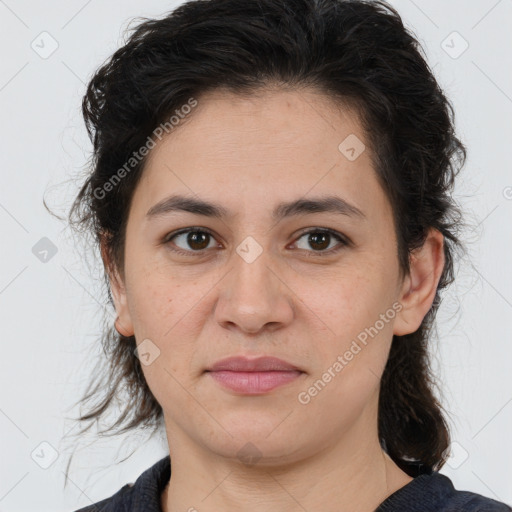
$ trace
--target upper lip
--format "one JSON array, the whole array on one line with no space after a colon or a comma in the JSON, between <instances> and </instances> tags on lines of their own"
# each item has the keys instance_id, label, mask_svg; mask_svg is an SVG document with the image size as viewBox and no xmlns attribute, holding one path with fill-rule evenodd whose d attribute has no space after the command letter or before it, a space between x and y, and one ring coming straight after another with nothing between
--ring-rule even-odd
<instances>
[{"instance_id":1,"label":"upper lip","mask_svg":"<svg viewBox=\"0 0 512 512\"><path fill-rule=\"evenodd\" d=\"M231 371L249 372L266 371L303 371L294 365L278 358L265 356L254 358L249 358L241 356L237 356L233 357L229 357L218 361L205 371L220 371L224 370Z\"/></svg>"}]
</instances>

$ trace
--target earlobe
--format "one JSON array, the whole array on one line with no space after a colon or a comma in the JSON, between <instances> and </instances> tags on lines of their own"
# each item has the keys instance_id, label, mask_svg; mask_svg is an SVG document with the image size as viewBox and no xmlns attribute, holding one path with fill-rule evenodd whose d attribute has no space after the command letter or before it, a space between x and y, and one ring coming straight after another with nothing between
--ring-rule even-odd
<instances>
[{"instance_id":1,"label":"earlobe","mask_svg":"<svg viewBox=\"0 0 512 512\"><path fill-rule=\"evenodd\" d=\"M115 327L118 333L127 337L134 335L134 331L130 313L128 308L126 291L124 285L116 274L114 278L110 280L112 295L117 315L115 322Z\"/></svg>"},{"instance_id":2,"label":"earlobe","mask_svg":"<svg viewBox=\"0 0 512 512\"><path fill-rule=\"evenodd\" d=\"M117 332L121 335L127 337L133 336L133 329L127 330L122 324L118 315L114 323L114 326Z\"/></svg>"},{"instance_id":3,"label":"earlobe","mask_svg":"<svg viewBox=\"0 0 512 512\"><path fill-rule=\"evenodd\" d=\"M393 334L400 336L415 332L420 326L423 319L431 307L434 300L438 284L445 264L444 251L444 237L439 231L431 228L422 247L414 251L410 257L410 273L404 280L401 295L399 299L402 308L395 321Z\"/></svg>"},{"instance_id":4,"label":"earlobe","mask_svg":"<svg viewBox=\"0 0 512 512\"><path fill-rule=\"evenodd\" d=\"M129 310L128 307L126 289L124 284L117 271L116 267L112 263L110 259L109 252L104 241L101 242L101 252L103 263L109 279L109 282L114 305L117 315L115 322L115 327L118 333L128 337L134 335L134 331Z\"/></svg>"}]
</instances>

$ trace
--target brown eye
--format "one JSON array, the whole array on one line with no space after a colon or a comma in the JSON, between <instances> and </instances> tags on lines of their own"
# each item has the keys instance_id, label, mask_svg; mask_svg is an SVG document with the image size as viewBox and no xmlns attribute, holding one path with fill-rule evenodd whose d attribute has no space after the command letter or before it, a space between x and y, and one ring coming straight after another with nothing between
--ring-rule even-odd
<instances>
[{"instance_id":1,"label":"brown eye","mask_svg":"<svg viewBox=\"0 0 512 512\"><path fill-rule=\"evenodd\" d=\"M167 238L166 243L172 242L172 244L178 247L175 251L181 253L188 253L204 251L209 248L210 242L215 240L209 232L197 229L186 229L188 230L183 230Z\"/></svg>"},{"instance_id":2,"label":"brown eye","mask_svg":"<svg viewBox=\"0 0 512 512\"><path fill-rule=\"evenodd\" d=\"M187 244L192 248L196 250L201 250L207 248L210 236L208 233L195 231L196 232L188 232L186 239Z\"/></svg>"},{"instance_id":3,"label":"brown eye","mask_svg":"<svg viewBox=\"0 0 512 512\"><path fill-rule=\"evenodd\" d=\"M321 229L315 229L302 234L296 243L297 247L311 253L317 252L321 254L324 253L331 253L336 252L344 246L349 245L347 241L337 233L331 230ZM301 239L305 239L301 247L299 242Z\"/></svg>"},{"instance_id":4,"label":"brown eye","mask_svg":"<svg viewBox=\"0 0 512 512\"><path fill-rule=\"evenodd\" d=\"M311 233L309 235L308 242L314 250L326 250L329 245L331 237L329 234L323 233Z\"/></svg>"}]
</instances>

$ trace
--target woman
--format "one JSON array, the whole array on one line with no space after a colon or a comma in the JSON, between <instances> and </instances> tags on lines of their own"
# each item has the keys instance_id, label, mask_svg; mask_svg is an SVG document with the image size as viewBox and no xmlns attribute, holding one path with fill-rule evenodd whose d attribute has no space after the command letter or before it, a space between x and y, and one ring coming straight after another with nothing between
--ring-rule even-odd
<instances>
[{"instance_id":1,"label":"woman","mask_svg":"<svg viewBox=\"0 0 512 512\"><path fill-rule=\"evenodd\" d=\"M82 108L94 149L93 169L72 207L70 220L93 231L103 258L117 320L103 340L111 347L110 388L88 415L80 420L96 420L108 409L121 389L131 397L119 422L131 417L125 431L141 425L164 426L170 454L112 496L81 511L316 511L511 511L510 506L474 493L454 489L450 480L438 472L449 455L449 431L440 405L434 396L427 345L442 291L452 280L460 213L450 194L465 157L465 147L454 134L452 109L396 11L383 2L316 0L200 0L185 3L161 20L146 20L90 81Z\"/></svg>"}]
</instances>

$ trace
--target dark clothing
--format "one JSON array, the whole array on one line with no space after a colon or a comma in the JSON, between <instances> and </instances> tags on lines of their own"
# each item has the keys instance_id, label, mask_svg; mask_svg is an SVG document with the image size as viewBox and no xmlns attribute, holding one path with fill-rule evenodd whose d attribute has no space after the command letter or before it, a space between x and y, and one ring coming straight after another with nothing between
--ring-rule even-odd
<instances>
[{"instance_id":1,"label":"dark clothing","mask_svg":"<svg viewBox=\"0 0 512 512\"><path fill-rule=\"evenodd\" d=\"M505 504L472 492L455 490L451 480L447 477L437 472L432 472L428 474L421 474L391 495L377 508L374 512L512 512L512 508ZM127 484L112 496L97 503L80 509L74 512L162 512L160 504L161 495L170 477L170 457L166 456L142 473L134 484Z\"/></svg>"}]
</instances>

